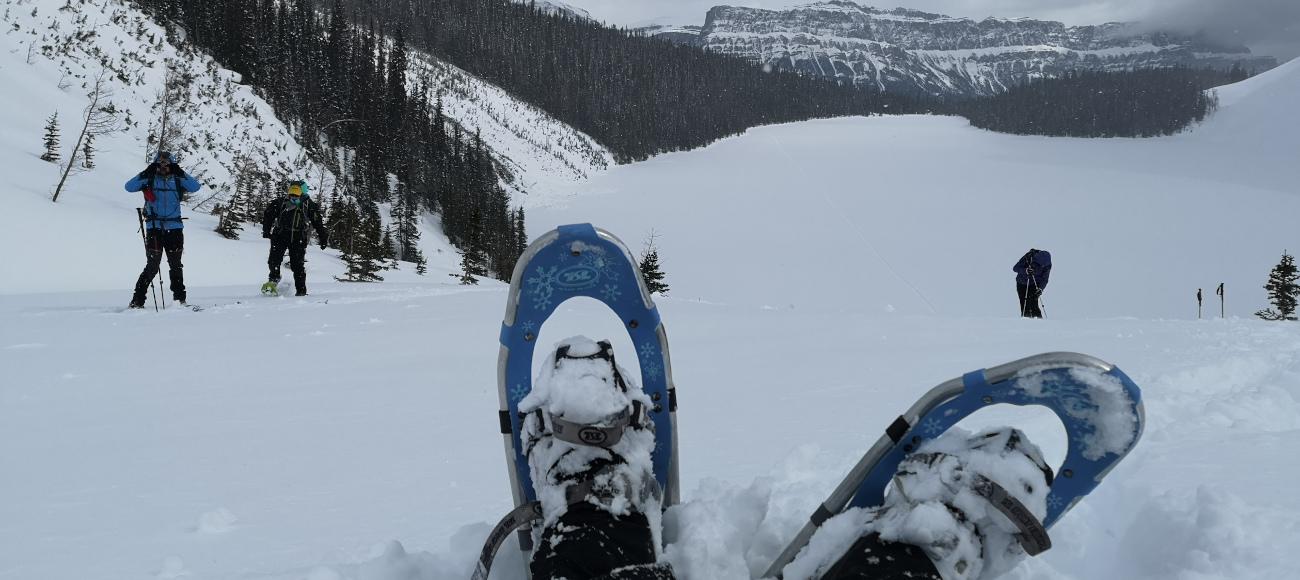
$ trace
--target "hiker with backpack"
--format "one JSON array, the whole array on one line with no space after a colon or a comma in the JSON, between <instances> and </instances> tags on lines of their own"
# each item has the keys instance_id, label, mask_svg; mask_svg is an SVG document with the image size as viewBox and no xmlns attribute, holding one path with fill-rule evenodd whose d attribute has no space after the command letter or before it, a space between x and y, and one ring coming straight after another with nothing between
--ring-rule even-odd
<instances>
[{"instance_id":1,"label":"hiker with backpack","mask_svg":"<svg viewBox=\"0 0 1300 580\"><path fill-rule=\"evenodd\" d=\"M1013 267L1016 277L1017 290L1020 304L1020 310L1022 317L1035 318L1043 318L1040 302L1041 295L1048 283L1052 264L1050 252L1031 248Z\"/></svg>"},{"instance_id":2,"label":"hiker with backpack","mask_svg":"<svg viewBox=\"0 0 1300 580\"><path fill-rule=\"evenodd\" d=\"M149 166L125 184L126 192L143 192L145 203L142 215L145 231L146 264L137 281L129 308L143 308L147 289L159 271L162 255L166 254L169 270L170 286L175 302L185 304L187 296L183 280L183 266L181 260L184 242L181 204L184 194L195 192L201 188L201 184L177 165L171 153L160 150Z\"/></svg>"},{"instance_id":3,"label":"hiker with backpack","mask_svg":"<svg viewBox=\"0 0 1300 580\"><path fill-rule=\"evenodd\" d=\"M307 292L306 286L305 253L310 238L309 225L316 231L320 248L325 250L328 240L328 234L323 225L320 206L308 196L308 185L302 180L289 181L285 196L269 203L263 215L263 237L272 240L268 261L269 271L268 281L262 288L263 294L276 294L281 271L281 264L287 250L292 268L297 296L305 296Z\"/></svg>"}]
</instances>

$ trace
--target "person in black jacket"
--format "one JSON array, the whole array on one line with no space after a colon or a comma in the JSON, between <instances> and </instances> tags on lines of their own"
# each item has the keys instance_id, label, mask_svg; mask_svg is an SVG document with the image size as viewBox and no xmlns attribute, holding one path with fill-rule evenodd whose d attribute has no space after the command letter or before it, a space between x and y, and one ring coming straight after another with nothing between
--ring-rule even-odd
<instances>
[{"instance_id":1,"label":"person in black jacket","mask_svg":"<svg viewBox=\"0 0 1300 580\"><path fill-rule=\"evenodd\" d=\"M305 253L310 238L309 225L316 231L321 250L327 246L328 234L323 224L319 205L308 196L308 185L304 181L296 180L289 183L285 196L268 204L263 217L263 237L272 240L268 261L269 271L268 282L263 288L263 293L274 293L280 278L281 265L285 252L288 251L296 289L295 296L305 296L307 292L306 286Z\"/></svg>"},{"instance_id":2,"label":"person in black jacket","mask_svg":"<svg viewBox=\"0 0 1300 580\"><path fill-rule=\"evenodd\" d=\"M1048 283L1052 267L1051 255L1048 251L1031 248L1013 267L1016 277L1017 291L1020 304L1022 317L1035 318L1043 318L1040 302L1041 296Z\"/></svg>"}]
</instances>

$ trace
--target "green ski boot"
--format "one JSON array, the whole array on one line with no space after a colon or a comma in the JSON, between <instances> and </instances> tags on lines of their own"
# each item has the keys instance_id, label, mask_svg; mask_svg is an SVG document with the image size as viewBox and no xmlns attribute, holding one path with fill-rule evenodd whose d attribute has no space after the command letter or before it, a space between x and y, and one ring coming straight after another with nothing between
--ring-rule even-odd
<instances>
[{"instance_id":1,"label":"green ski boot","mask_svg":"<svg viewBox=\"0 0 1300 580\"><path fill-rule=\"evenodd\" d=\"M261 289L261 293L266 296L278 296L278 281L268 281L262 285Z\"/></svg>"}]
</instances>

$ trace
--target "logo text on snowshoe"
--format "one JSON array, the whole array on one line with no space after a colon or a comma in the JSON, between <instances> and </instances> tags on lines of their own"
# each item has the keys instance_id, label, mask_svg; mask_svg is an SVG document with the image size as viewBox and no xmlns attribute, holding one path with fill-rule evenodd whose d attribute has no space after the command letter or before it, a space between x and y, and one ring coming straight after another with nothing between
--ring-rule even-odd
<instances>
[{"instance_id":1,"label":"logo text on snowshoe","mask_svg":"<svg viewBox=\"0 0 1300 580\"><path fill-rule=\"evenodd\" d=\"M591 427L585 427L580 430L578 434L580 439L584 442L589 444L598 445L604 443L608 438L607 434L599 429Z\"/></svg>"},{"instance_id":2,"label":"logo text on snowshoe","mask_svg":"<svg viewBox=\"0 0 1300 580\"><path fill-rule=\"evenodd\" d=\"M597 282L599 278L599 272L594 268L584 265L575 265L564 269L557 274L557 283L560 287L572 290L589 288Z\"/></svg>"}]
</instances>

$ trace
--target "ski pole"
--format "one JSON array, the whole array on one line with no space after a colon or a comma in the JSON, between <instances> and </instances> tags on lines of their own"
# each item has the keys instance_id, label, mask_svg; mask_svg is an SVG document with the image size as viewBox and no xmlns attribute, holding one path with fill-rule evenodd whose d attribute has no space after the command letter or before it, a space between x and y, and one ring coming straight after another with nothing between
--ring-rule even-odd
<instances>
[{"instance_id":1,"label":"ski pole","mask_svg":"<svg viewBox=\"0 0 1300 580\"><path fill-rule=\"evenodd\" d=\"M162 221L155 216L151 216L151 223L156 223L158 232L155 244L155 249L159 254L158 262L159 260L157 275L160 300L162 306L162 310L166 310L166 300L165 302L166 289L163 278L162 265L164 258L167 258L169 267L170 267L170 261L169 257L165 256L166 253L163 242L166 231Z\"/></svg>"},{"instance_id":2,"label":"ski pole","mask_svg":"<svg viewBox=\"0 0 1300 580\"><path fill-rule=\"evenodd\" d=\"M1202 319L1202 289L1198 288L1196 295L1198 306L1198 320Z\"/></svg>"},{"instance_id":3,"label":"ski pole","mask_svg":"<svg viewBox=\"0 0 1300 580\"><path fill-rule=\"evenodd\" d=\"M1216 291L1217 295L1220 297L1221 305L1221 318L1225 318L1225 307L1224 305L1226 298L1225 296L1224 283L1220 283Z\"/></svg>"},{"instance_id":4,"label":"ski pole","mask_svg":"<svg viewBox=\"0 0 1300 580\"><path fill-rule=\"evenodd\" d=\"M149 249L143 215L143 208L136 208L139 222L140 231L146 252L146 269L149 258ZM153 284L153 279L150 279L149 284L155 306L155 310L157 313L159 309L158 302L158 293Z\"/></svg>"}]
</instances>

